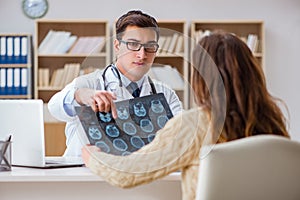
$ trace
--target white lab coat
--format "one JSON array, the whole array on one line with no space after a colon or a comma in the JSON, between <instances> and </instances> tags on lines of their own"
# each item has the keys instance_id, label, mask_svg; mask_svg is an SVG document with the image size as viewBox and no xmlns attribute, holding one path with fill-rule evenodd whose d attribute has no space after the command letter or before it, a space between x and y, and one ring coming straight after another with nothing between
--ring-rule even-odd
<instances>
[{"instance_id":1,"label":"white lab coat","mask_svg":"<svg viewBox=\"0 0 300 200\"><path fill-rule=\"evenodd\" d=\"M66 145L67 147L64 156L81 156L81 150L82 146L88 143L88 142L83 135L81 125L79 120L77 116L72 116L68 115L64 108L65 98L70 97L73 105L78 105L76 101L74 101L74 91L78 88L92 88L96 90L104 90L104 82L102 76L103 70L96 70L96 71L76 78L62 90L54 95L50 100L48 104L48 108L50 112L53 116L59 120L66 122L65 132L66 138ZM178 97L173 90L164 84L155 80L153 80L154 85L157 93L163 93L172 111L173 115L176 115L182 111L182 105ZM140 96L150 95L152 91L147 75L137 82L139 83L143 82L141 91ZM117 82L120 80L114 74L112 70L108 69L105 75L106 83L113 82L113 81ZM131 94L125 89L122 92L123 99L128 99L133 98ZM129 84L129 80L125 76L121 75L121 79L124 86L126 86ZM116 100L122 100L121 98Z\"/></svg>"}]
</instances>

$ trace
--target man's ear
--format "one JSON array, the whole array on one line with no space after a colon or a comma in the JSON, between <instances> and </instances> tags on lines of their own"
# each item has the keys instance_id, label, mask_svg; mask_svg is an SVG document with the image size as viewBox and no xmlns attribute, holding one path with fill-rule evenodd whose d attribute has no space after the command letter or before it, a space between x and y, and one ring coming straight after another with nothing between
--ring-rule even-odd
<instances>
[{"instance_id":1,"label":"man's ear","mask_svg":"<svg viewBox=\"0 0 300 200\"><path fill-rule=\"evenodd\" d=\"M120 48L120 43L116 38L114 41L114 46L113 44L114 48L115 52L116 51L117 54Z\"/></svg>"}]
</instances>

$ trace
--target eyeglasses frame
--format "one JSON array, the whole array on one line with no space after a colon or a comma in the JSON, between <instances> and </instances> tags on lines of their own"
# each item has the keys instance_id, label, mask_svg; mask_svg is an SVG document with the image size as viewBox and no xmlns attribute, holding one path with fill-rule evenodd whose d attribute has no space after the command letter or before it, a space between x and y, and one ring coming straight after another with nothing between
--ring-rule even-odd
<instances>
[{"instance_id":1,"label":"eyeglasses frame","mask_svg":"<svg viewBox=\"0 0 300 200\"><path fill-rule=\"evenodd\" d=\"M143 44L135 41L129 41L119 40L119 42L125 44L128 50L133 51L140 51L140 50L143 46L144 48L144 49L147 53L156 53L158 51L159 47L159 46L158 44L153 42L153 43L150 44L156 44L154 45L157 47L155 52L154 50L153 52L151 50L150 52L146 49L148 48L145 48L146 45L149 45L150 43L147 43ZM128 46L129 43L135 43L139 44L139 48L137 49L130 49Z\"/></svg>"}]
</instances>

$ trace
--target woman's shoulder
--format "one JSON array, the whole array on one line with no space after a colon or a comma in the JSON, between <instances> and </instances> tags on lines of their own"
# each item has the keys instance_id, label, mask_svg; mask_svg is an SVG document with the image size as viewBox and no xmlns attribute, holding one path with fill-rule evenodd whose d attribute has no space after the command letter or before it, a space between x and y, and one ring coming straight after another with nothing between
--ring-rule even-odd
<instances>
[{"instance_id":1,"label":"woman's shoulder","mask_svg":"<svg viewBox=\"0 0 300 200\"><path fill-rule=\"evenodd\" d=\"M202 127L203 124L209 124L209 116L207 112L204 108L198 107L194 108L192 108L188 110L185 110L178 114L172 118L173 124L179 123L194 126L198 126L200 123Z\"/></svg>"},{"instance_id":2,"label":"woman's shoulder","mask_svg":"<svg viewBox=\"0 0 300 200\"><path fill-rule=\"evenodd\" d=\"M186 110L182 111L182 112L181 114L187 117L189 116L198 115L202 115L206 116L207 115L207 111L205 111L205 109L201 107L196 107Z\"/></svg>"}]
</instances>

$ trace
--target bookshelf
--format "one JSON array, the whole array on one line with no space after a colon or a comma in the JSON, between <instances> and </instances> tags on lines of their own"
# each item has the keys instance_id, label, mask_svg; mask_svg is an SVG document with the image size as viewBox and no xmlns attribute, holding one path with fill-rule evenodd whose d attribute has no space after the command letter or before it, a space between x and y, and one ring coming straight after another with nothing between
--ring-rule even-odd
<instances>
[{"instance_id":1,"label":"bookshelf","mask_svg":"<svg viewBox=\"0 0 300 200\"><path fill-rule=\"evenodd\" d=\"M182 87L173 87L183 104L184 109L189 109L189 86L188 82L189 78L188 61L188 32L187 25L186 21L180 20L159 20L158 24L160 28L160 40L163 38L169 38L170 42L169 43L166 41L160 44L160 48L154 61L154 65L158 64L161 65L168 65L177 70L179 73L183 81ZM165 75L165 80L160 80L164 82L171 77L167 75ZM175 76L173 82L176 82ZM178 49L178 44L180 46ZM158 42L161 43L161 41Z\"/></svg>"},{"instance_id":2,"label":"bookshelf","mask_svg":"<svg viewBox=\"0 0 300 200\"><path fill-rule=\"evenodd\" d=\"M36 33L35 44L35 82L35 97L42 99L46 102L57 92L63 88L65 84L51 85L51 80L56 70L65 68L66 64L80 64L80 70L87 70L91 68L104 68L110 61L110 52L109 31L108 22L103 20L37 20L35 28ZM49 33L51 31L62 33L67 32L69 35L78 37L68 51L56 51L51 47L61 45L61 40L56 38L63 38L63 36L54 36L49 45L43 45L46 48L42 48L43 41ZM76 45L76 42L83 38L89 38L101 37L105 43L102 49L98 52L94 50L96 47L91 50L83 51L72 51L72 47ZM48 84L43 85L39 84L39 77L41 69L45 69L49 71L45 73L50 75L47 80Z\"/></svg>"},{"instance_id":3,"label":"bookshelf","mask_svg":"<svg viewBox=\"0 0 300 200\"><path fill-rule=\"evenodd\" d=\"M33 70L32 61L32 38L31 34L0 34L0 99L29 99L33 97L32 92L32 68Z\"/></svg>"},{"instance_id":4,"label":"bookshelf","mask_svg":"<svg viewBox=\"0 0 300 200\"><path fill-rule=\"evenodd\" d=\"M260 62L262 67L264 68L264 41L265 43L264 34L264 22L259 20L226 20L222 21L218 20L206 21L191 21L191 29L192 47L195 43L199 37L199 34L202 30L202 35L205 35L207 32L216 30L221 29L225 31L234 33L238 36L244 41L250 45L254 55ZM255 36L255 41L252 40L253 36ZM191 52L192 50L193 48L191 48Z\"/></svg>"},{"instance_id":5,"label":"bookshelf","mask_svg":"<svg viewBox=\"0 0 300 200\"><path fill-rule=\"evenodd\" d=\"M264 22L260 20L198 20L196 21L192 21L191 24L190 29L191 41L190 56L192 56L193 47L194 47L196 43L201 37L210 32L216 30L222 30L233 33L241 38L249 47L252 50L253 54L257 59L265 72L264 56L265 52L264 53L265 46L264 48L265 43ZM193 101L192 92L191 93L191 100L190 105L195 105Z\"/></svg>"},{"instance_id":6,"label":"bookshelf","mask_svg":"<svg viewBox=\"0 0 300 200\"><path fill-rule=\"evenodd\" d=\"M35 61L34 76L34 97L43 100L46 104L53 95L62 89L67 83L80 74L99 68L103 68L110 63L110 46L108 21L104 20L87 20L57 19L53 20L43 19L35 20L35 44L34 48L35 52L34 63ZM65 149L65 136L64 131L65 123L58 121L51 116L45 103L44 108L45 136L46 156L53 156L62 155ZM89 46L95 43L100 43L96 46ZM86 43L81 43L83 39ZM62 73L58 76L60 70ZM71 74L73 76L65 76Z\"/></svg>"}]
</instances>

